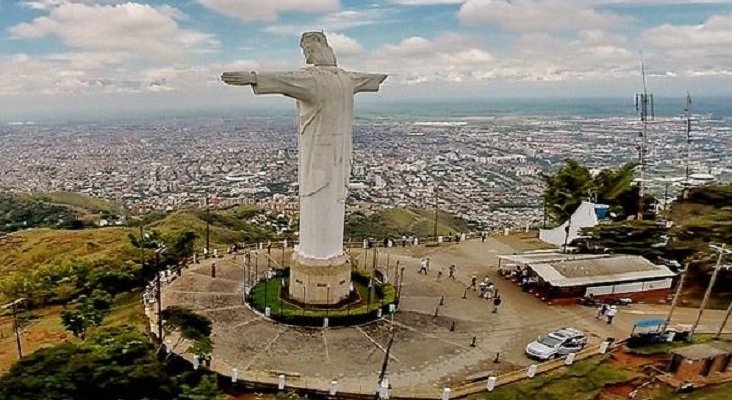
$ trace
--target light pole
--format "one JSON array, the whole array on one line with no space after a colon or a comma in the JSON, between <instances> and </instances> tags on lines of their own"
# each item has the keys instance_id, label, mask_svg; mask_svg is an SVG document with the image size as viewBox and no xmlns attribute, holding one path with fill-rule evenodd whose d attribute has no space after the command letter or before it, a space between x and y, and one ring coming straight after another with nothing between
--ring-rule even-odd
<instances>
[{"instance_id":1,"label":"light pole","mask_svg":"<svg viewBox=\"0 0 732 400\"><path fill-rule=\"evenodd\" d=\"M330 317L329 316L330 302L330 288L331 288L330 284L327 284L326 287L326 292L327 290L326 297L326 318Z\"/></svg>"},{"instance_id":2,"label":"light pole","mask_svg":"<svg viewBox=\"0 0 732 400\"><path fill-rule=\"evenodd\" d=\"M732 301L730 301L730 303L728 307L724 318L717 332L714 337L715 341L719 339L727 322L729 318L732 313Z\"/></svg>"},{"instance_id":3,"label":"light pole","mask_svg":"<svg viewBox=\"0 0 732 400\"><path fill-rule=\"evenodd\" d=\"M436 184L434 188L434 194L435 200L434 205L435 209L434 224L434 236L436 243L438 239L438 233L437 235L438 229L438 214L439 212L438 203L439 185Z\"/></svg>"},{"instance_id":4,"label":"light pole","mask_svg":"<svg viewBox=\"0 0 732 400\"><path fill-rule=\"evenodd\" d=\"M156 280L156 297L157 319L158 337L162 344L163 338L163 325L161 312L162 312L161 286L160 269L160 255L166 251L165 245L161 243L158 243L158 247L155 251L155 266Z\"/></svg>"},{"instance_id":5,"label":"light pole","mask_svg":"<svg viewBox=\"0 0 732 400\"><path fill-rule=\"evenodd\" d=\"M681 294L689 266L687 262L684 269L681 273L680 279L677 286L668 314L663 327L662 332L665 331L668 326L669 325L674 311Z\"/></svg>"},{"instance_id":6,"label":"light pole","mask_svg":"<svg viewBox=\"0 0 732 400\"><path fill-rule=\"evenodd\" d=\"M704 309L709 298L713 287L716 281L717 276L722 264L722 260L725 255L732 253L732 251L726 249L726 245L722 244L721 246L710 244L709 246L714 249L717 250L718 254L717 262L714 269L709 283L701 304L695 321L688 336L688 340L691 341L696 330L700 322Z\"/></svg>"},{"instance_id":7,"label":"light pole","mask_svg":"<svg viewBox=\"0 0 732 400\"><path fill-rule=\"evenodd\" d=\"M18 310L17 309L18 305L25 301L25 298L18 298L12 302L2 306L3 309L11 308L13 315L13 329L15 334L16 340L17 350L19 359L23 358L21 342L20 331L21 329L17 314Z\"/></svg>"},{"instance_id":8,"label":"light pole","mask_svg":"<svg viewBox=\"0 0 732 400\"><path fill-rule=\"evenodd\" d=\"M563 207L558 204L554 203L553 206L560 211L568 218L567 221L567 225L565 228L565 236L564 245L562 251L562 253L567 253L567 250L569 234L571 226L571 214L568 213Z\"/></svg>"},{"instance_id":9,"label":"light pole","mask_svg":"<svg viewBox=\"0 0 732 400\"><path fill-rule=\"evenodd\" d=\"M209 196L207 192L206 194L205 200L206 214L206 256L208 259L210 252L210 215L209 200Z\"/></svg>"}]
</instances>

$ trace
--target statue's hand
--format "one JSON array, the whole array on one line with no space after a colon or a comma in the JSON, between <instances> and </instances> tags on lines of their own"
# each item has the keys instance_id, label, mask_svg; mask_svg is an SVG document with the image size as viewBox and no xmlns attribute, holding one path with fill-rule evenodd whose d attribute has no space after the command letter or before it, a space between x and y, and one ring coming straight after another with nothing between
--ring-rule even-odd
<instances>
[{"instance_id":1,"label":"statue's hand","mask_svg":"<svg viewBox=\"0 0 732 400\"><path fill-rule=\"evenodd\" d=\"M256 84L256 76L254 72L224 72L221 77L224 82L231 85L241 85L243 86Z\"/></svg>"}]
</instances>

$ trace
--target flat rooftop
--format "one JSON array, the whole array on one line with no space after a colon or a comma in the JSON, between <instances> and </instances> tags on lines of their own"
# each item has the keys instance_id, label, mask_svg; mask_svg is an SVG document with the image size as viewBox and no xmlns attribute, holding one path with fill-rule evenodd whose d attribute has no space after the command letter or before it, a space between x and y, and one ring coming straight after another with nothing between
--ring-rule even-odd
<instances>
[{"instance_id":1,"label":"flat rooftop","mask_svg":"<svg viewBox=\"0 0 732 400\"><path fill-rule=\"evenodd\" d=\"M504 260L529 267L534 272L545 281L554 286L563 287L579 286L596 284L628 282L670 278L675 276L676 274L663 265L657 265L640 256L630 255L578 255L546 252L548 253L531 253L515 255L500 256Z\"/></svg>"}]
</instances>

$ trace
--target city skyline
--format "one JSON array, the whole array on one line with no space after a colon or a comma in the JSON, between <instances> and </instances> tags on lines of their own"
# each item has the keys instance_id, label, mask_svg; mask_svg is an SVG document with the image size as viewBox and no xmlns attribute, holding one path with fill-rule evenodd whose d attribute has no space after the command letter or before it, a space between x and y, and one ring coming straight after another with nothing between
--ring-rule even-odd
<instances>
[{"instance_id":1,"label":"city skyline","mask_svg":"<svg viewBox=\"0 0 732 400\"><path fill-rule=\"evenodd\" d=\"M732 76L732 2L727 0L703 1L651 0L636 2L621 0L492 1L488 0L380 0L366 3L352 0L262 1L203 0L176 2L162 0L130 2L110 0L2 0L0 8L0 113L11 119L92 112L106 117L130 112L247 107L254 103L251 93L226 87L217 79L223 70L293 69L304 65L298 44L300 31L324 30L336 52L340 66L346 69L387 72L390 76L382 92L369 102L396 101L403 99L449 99L499 97L630 96L640 89L641 50L646 64L650 89L657 95L681 97L688 90L701 97L728 95ZM261 107L285 104L280 100L266 100Z\"/></svg>"}]
</instances>

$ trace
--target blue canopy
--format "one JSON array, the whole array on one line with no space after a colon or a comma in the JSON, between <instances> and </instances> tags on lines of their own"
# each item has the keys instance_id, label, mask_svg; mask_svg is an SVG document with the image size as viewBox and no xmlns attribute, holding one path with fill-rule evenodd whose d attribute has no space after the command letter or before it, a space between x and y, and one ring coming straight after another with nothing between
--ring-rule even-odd
<instances>
[{"instance_id":1,"label":"blue canopy","mask_svg":"<svg viewBox=\"0 0 732 400\"><path fill-rule=\"evenodd\" d=\"M664 324L665 324L665 319L651 318L649 319L642 319L635 322L634 325L635 328L647 328L660 326Z\"/></svg>"}]
</instances>

